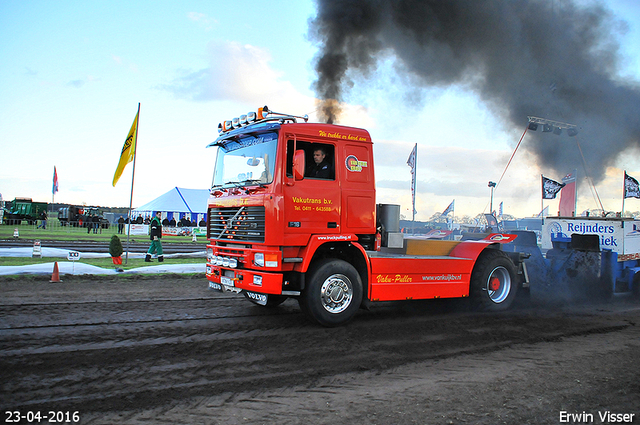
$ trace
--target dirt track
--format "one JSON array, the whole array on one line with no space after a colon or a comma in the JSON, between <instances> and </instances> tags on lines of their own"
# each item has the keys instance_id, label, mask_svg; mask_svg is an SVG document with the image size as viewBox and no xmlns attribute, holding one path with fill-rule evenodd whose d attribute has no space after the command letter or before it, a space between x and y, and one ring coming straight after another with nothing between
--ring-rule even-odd
<instances>
[{"instance_id":1,"label":"dirt track","mask_svg":"<svg viewBox=\"0 0 640 425\"><path fill-rule=\"evenodd\" d=\"M380 304L359 313L351 324L335 329L324 329L305 320L293 299L272 310L252 305L242 297L208 291L204 277L120 278L65 278L55 285L47 280L0 281L0 370L2 386L0 404L5 422L12 412L78 411L83 424L142 423L193 424L302 423L327 424L517 424L604 423L599 416L609 411L640 424L640 302L621 297L608 304L545 308L526 304L504 314L482 314L468 311L463 303L442 301ZM584 414L585 421L573 420L561 412Z\"/></svg>"}]
</instances>

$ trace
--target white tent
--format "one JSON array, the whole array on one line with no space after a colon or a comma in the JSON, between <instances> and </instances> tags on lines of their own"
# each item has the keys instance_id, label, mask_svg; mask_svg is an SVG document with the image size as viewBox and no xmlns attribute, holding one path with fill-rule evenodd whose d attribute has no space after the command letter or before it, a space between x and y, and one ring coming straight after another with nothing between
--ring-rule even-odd
<instances>
[{"instance_id":1,"label":"white tent","mask_svg":"<svg viewBox=\"0 0 640 425\"><path fill-rule=\"evenodd\" d=\"M132 212L132 216L135 218L139 216L146 217L150 217L157 211L162 212L162 217L171 220L172 217L177 221L185 217L194 220L198 223L202 220L206 220L207 204L209 193L209 189L189 189L174 187L174 188L148 203L136 208Z\"/></svg>"}]
</instances>

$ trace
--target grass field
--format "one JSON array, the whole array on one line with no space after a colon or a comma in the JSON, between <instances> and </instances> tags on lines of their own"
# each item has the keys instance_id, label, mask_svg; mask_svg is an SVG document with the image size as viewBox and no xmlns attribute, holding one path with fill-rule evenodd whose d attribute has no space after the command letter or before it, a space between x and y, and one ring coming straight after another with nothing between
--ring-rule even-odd
<instances>
[{"instance_id":1,"label":"grass field","mask_svg":"<svg viewBox=\"0 0 640 425\"><path fill-rule=\"evenodd\" d=\"M16 226L0 225L0 240L9 239L14 239L14 230L18 229L19 238L23 240L58 241L109 242L112 236L117 233L117 226L113 226L108 229L103 229L96 234L87 232L84 228L63 227L49 219L46 229L38 229L36 225L23 224ZM19 266L68 260L66 258L56 257L44 257L40 258L24 257L0 257L0 266ZM87 264L104 268L112 268L116 267L109 256L103 258L80 258L79 263ZM123 264L117 267L127 270L133 268L143 267L158 264L157 260L147 264L142 258L129 258L126 265L123 253ZM184 264L205 263L205 258L165 258L165 264ZM174 243L193 243L191 236L164 236L162 239L163 245ZM147 235L133 235L128 239L132 242L145 243L150 242ZM205 251L206 238L200 236L195 243L202 244L202 250ZM127 235L118 235L123 245L126 245Z\"/></svg>"},{"instance_id":2,"label":"grass field","mask_svg":"<svg viewBox=\"0 0 640 425\"><path fill-rule=\"evenodd\" d=\"M67 258L57 257L44 257L40 258L24 257L0 257L0 266L21 266L25 265L67 261ZM143 258L129 258L126 265L125 260L123 256L123 264L116 266L125 270L135 268L149 266L155 266L161 264L155 259L150 263L146 263ZM99 258L82 258L77 262L104 268L115 268L111 257ZM164 264L190 264L205 263L205 258L165 258Z\"/></svg>"},{"instance_id":3,"label":"grass field","mask_svg":"<svg viewBox=\"0 0 640 425\"><path fill-rule=\"evenodd\" d=\"M28 225L25 220L23 224L16 226L4 225L0 225L0 239L13 239L15 229L18 229L19 239L34 240L61 240L82 241L86 242L93 241L109 242L112 235L117 234L117 226L112 226L108 229L99 229L97 233L88 233L86 228L82 228L65 226L60 226L57 220L48 220L46 229L38 229L36 225ZM192 242L192 236L163 236L163 243L179 243ZM148 235L130 235L130 241L134 242L149 242ZM196 243L206 244L206 238L199 236ZM127 238L126 234L118 235L124 245Z\"/></svg>"}]
</instances>

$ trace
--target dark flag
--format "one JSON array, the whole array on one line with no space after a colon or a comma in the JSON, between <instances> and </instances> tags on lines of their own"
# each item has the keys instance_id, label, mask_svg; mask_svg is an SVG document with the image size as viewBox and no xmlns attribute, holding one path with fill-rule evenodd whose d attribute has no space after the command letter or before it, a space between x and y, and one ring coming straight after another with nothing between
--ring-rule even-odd
<instances>
[{"instance_id":1,"label":"dark flag","mask_svg":"<svg viewBox=\"0 0 640 425\"><path fill-rule=\"evenodd\" d=\"M542 176L542 199L555 199L557 194L565 185L564 183L560 183L551 179Z\"/></svg>"},{"instance_id":2,"label":"dark flag","mask_svg":"<svg viewBox=\"0 0 640 425\"><path fill-rule=\"evenodd\" d=\"M624 198L640 198L640 187L638 181L634 178L628 175L625 170L624 194Z\"/></svg>"},{"instance_id":3,"label":"dark flag","mask_svg":"<svg viewBox=\"0 0 640 425\"><path fill-rule=\"evenodd\" d=\"M440 215L445 216L447 215L454 210L454 204L455 200L449 204L449 206L443 211L444 212Z\"/></svg>"}]
</instances>

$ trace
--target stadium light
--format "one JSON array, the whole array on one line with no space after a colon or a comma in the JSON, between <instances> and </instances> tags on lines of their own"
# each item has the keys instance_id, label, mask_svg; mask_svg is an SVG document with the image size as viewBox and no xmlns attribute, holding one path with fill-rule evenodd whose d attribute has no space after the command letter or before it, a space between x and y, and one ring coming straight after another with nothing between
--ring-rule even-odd
<instances>
[{"instance_id":1,"label":"stadium light","mask_svg":"<svg viewBox=\"0 0 640 425\"><path fill-rule=\"evenodd\" d=\"M536 131L539 125L543 125L542 130L544 132L552 132L557 135L561 134L563 129L567 129L567 134L572 137L577 135L578 131L576 125L572 124L548 119L538 117L528 116L528 129Z\"/></svg>"}]
</instances>

